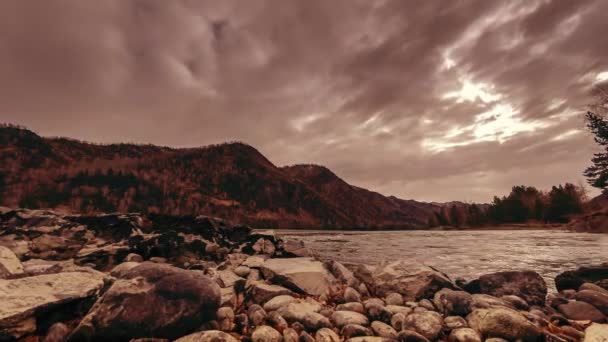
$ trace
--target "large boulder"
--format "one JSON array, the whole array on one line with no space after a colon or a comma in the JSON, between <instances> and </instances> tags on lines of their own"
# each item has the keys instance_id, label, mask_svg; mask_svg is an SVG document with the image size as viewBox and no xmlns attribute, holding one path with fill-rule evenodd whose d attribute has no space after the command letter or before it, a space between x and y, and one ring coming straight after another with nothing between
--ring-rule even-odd
<instances>
[{"instance_id":1,"label":"large boulder","mask_svg":"<svg viewBox=\"0 0 608 342\"><path fill-rule=\"evenodd\" d=\"M566 271L559 274L555 277L555 284L558 291L561 291L569 289L578 290L580 286L586 283L596 283L608 279L608 263L604 263L596 266L584 266L572 271Z\"/></svg>"},{"instance_id":2,"label":"large boulder","mask_svg":"<svg viewBox=\"0 0 608 342\"><path fill-rule=\"evenodd\" d=\"M8 278L20 275L24 273L23 267L19 259L12 250L4 246L0 246L0 279Z\"/></svg>"},{"instance_id":3,"label":"large boulder","mask_svg":"<svg viewBox=\"0 0 608 342\"><path fill-rule=\"evenodd\" d=\"M545 298L547 294L547 287L545 282L541 276L537 273L532 271L507 271L488 274L483 275L476 280L468 284L466 290L471 293L478 293L491 295L496 297L500 297L510 295L514 295L523 299L529 304L543 306L545 302Z\"/></svg>"},{"instance_id":4,"label":"large boulder","mask_svg":"<svg viewBox=\"0 0 608 342\"><path fill-rule=\"evenodd\" d=\"M269 259L264 262L260 268L265 278L272 282L286 287L298 292L316 296L324 294L328 291L330 285L335 282L335 278L331 275L321 262L312 258L300 257L302 258Z\"/></svg>"},{"instance_id":5,"label":"large boulder","mask_svg":"<svg viewBox=\"0 0 608 342\"><path fill-rule=\"evenodd\" d=\"M496 307L485 309L477 309L467 316L467 320L469 327L480 333L485 339L495 337L510 340L536 341L541 334L539 328L529 321L520 313L512 309Z\"/></svg>"},{"instance_id":6,"label":"large boulder","mask_svg":"<svg viewBox=\"0 0 608 342\"><path fill-rule=\"evenodd\" d=\"M448 288L452 289L456 287L449 278L444 274L430 267L417 262L413 260L401 260L393 262L382 263L376 267L368 267L363 265L358 268L356 274L367 286L369 290L379 297L384 297L390 293L395 292L401 294L406 301L413 301L425 298L432 298L435 293L443 288Z\"/></svg>"},{"instance_id":7,"label":"large boulder","mask_svg":"<svg viewBox=\"0 0 608 342\"><path fill-rule=\"evenodd\" d=\"M99 299L80 323L70 337L71 341L84 340L104 341L111 340L123 340L151 336L174 339L196 329L204 322L213 318L220 304L221 297L219 285L199 271L189 271L162 264L146 262L128 271Z\"/></svg>"},{"instance_id":8,"label":"large boulder","mask_svg":"<svg viewBox=\"0 0 608 342\"><path fill-rule=\"evenodd\" d=\"M0 280L0 340L8 338L18 338L36 331L36 322L39 317L52 313L54 309L63 308L68 311L67 305L78 304L99 294L108 278L102 273L93 271L89 272L70 272L40 275L9 280Z\"/></svg>"},{"instance_id":9,"label":"large boulder","mask_svg":"<svg viewBox=\"0 0 608 342\"><path fill-rule=\"evenodd\" d=\"M438 311L447 316L452 315L465 316L472 311L473 299L469 293L462 291L457 291L449 289L442 289L435 294L433 302Z\"/></svg>"}]
</instances>

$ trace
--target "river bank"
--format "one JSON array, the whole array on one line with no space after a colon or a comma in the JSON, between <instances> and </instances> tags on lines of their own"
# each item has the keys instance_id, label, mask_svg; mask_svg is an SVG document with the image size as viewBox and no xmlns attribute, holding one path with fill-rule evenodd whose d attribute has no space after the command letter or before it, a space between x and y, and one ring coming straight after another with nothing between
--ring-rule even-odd
<instances>
[{"instance_id":1,"label":"river bank","mask_svg":"<svg viewBox=\"0 0 608 342\"><path fill-rule=\"evenodd\" d=\"M156 217L154 221L141 215L65 216L49 211L9 210L0 214L0 318L0 340L55 341L156 339L155 341L354 341L491 341L516 340L594 341L608 334L605 323L608 312L608 265L567 271L557 276L555 282L559 293L548 294L546 281L535 271L496 272L467 280L454 280L439 270L410 259L398 260L371 265L361 264L344 265L335 260L320 260L302 243L256 232L247 227L205 217Z\"/></svg>"}]
</instances>

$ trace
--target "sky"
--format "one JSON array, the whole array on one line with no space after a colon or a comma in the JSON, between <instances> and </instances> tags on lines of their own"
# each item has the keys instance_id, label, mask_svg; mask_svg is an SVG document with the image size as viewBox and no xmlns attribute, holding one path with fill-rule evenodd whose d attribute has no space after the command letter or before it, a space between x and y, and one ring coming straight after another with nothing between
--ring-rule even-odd
<instances>
[{"instance_id":1,"label":"sky","mask_svg":"<svg viewBox=\"0 0 608 342\"><path fill-rule=\"evenodd\" d=\"M513 185L523 184L546 188L558 183L583 181L582 172L596 149L582 119L592 86L608 82L608 0L419 1L387 0L115 0L93 1L71 0L5 0L0 2L0 121L23 125L45 136L66 136L100 143L121 142L150 143L178 147L198 146L227 141L243 141L255 147L278 166L310 162L327 166L349 183L389 195L426 201L490 201L494 195L505 195Z\"/></svg>"}]
</instances>

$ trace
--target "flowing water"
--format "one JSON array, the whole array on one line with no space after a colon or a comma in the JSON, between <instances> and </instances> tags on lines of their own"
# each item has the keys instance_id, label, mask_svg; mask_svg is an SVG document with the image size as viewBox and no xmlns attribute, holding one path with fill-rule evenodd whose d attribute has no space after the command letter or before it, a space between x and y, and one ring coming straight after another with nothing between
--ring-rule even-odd
<instances>
[{"instance_id":1,"label":"flowing water","mask_svg":"<svg viewBox=\"0 0 608 342\"><path fill-rule=\"evenodd\" d=\"M459 277L470 279L486 273L511 270L534 270L542 275L550 288L554 287L553 279L557 273L584 265L590 265L608 261L608 235L570 232L558 230L500 230L466 231L331 231L309 230L275 230L276 234L282 237L302 240L323 259L333 259L337 261L374 264L382 260L394 260L402 258L413 258L423 263L437 268L447 274L453 279Z\"/></svg>"}]
</instances>

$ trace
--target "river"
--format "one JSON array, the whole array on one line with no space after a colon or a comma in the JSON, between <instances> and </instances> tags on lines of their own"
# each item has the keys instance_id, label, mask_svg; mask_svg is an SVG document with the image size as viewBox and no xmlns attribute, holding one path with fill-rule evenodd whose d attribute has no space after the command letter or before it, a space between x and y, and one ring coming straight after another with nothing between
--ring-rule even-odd
<instances>
[{"instance_id":1,"label":"river","mask_svg":"<svg viewBox=\"0 0 608 342\"><path fill-rule=\"evenodd\" d=\"M337 261L374 264L382 260L394 260L402 258L413 258L423 263L437 268L447 274L453 279L460 277L469 280L486 273L501 271L530 269L542 274L550 289L554 288L553 280L556 274L580 266L608 262L608 235L579 233L557 230L530 230L436 231L335 231L310 230L274 230L278 236L300 240L316 252L321 259L333 259Z\"/></svg>"}]
</instances>

